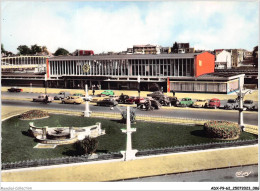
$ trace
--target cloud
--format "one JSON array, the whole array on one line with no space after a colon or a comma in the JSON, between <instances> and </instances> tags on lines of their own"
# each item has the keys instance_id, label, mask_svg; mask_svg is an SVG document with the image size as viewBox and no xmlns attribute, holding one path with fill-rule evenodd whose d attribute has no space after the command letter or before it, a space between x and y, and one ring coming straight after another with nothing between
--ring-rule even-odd
<instances>
[{"instance_id":1,"label":"cloud","mask_svg":"<svg viewBox=\"0 0 260 191\"><path fill-rule=\"evenodd\" d=\"M224 2L210 1L182 2L178 1L170 2L169 1L161 2L96 2L54 2L10 2L2 2L1 19L1 38L6 50L17 52L16 48L20 45L24 44L29 46L35 44L42 45L46 45L51 52L55 52L58 47L62 47L72 52L77 49L90 49L97 53L111 51L122 51L136 44L156 44L164 46L171 46L175 41L184 42L190 42L191 46L201 49L230 48L243 48L251 50L254 46L258 44L258 3L253 1L247 2Z\"/></svg>"}]
</instances>

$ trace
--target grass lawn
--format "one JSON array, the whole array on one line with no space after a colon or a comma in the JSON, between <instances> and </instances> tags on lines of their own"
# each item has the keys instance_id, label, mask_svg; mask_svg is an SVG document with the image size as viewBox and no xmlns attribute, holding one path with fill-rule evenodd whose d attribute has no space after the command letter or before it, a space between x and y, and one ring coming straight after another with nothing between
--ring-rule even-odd
<instances>
[{"instance_id":1,"label":"grass lawn","mask_svg":"<svg viewBox=\"0 0 260 191\"><path fill-rule=\"evenodd\" d=\"M68 126L81 127L95 124L97 122L101 122L102 128L106 130L106 134L102 136L98 137L99 143L97 152L116 152L121 150L125 150L126 140L126 134L121 132L121 128L125 128L126 125L113 120L94 118L87 118L75 116L61 115L51 115L49 118L45 119L25 121L21 120L17 117L14 117L2 122L2 162L11 162L35 159L52 158L66 156L72 156L76 154L72 145L64 145L58 146L54 149L38 149L32 148L37 144L32 137L26 136L26 133L29 127L29 122L34 121L35 125L40 127L42 126L57 127ZM139 150L157 148L170 147L180 145L187 145L214 142L218 142L220 141L204 137L202 126L194 126L156 123L138 122L131 127L138 128L136 132L132 133L133 148ZM244 132L243 132L239 139L254 139L258 136Z\"/></svg>"}]
</instances>

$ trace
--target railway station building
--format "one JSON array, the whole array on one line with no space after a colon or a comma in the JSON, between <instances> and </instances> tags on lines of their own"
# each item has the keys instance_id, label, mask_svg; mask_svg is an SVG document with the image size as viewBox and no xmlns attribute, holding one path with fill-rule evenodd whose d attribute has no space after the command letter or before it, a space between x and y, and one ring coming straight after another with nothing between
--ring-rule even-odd
<instances>
[{"instance_id":1,"label":"railway station building","mask_svg":"<svg viewBox=\"0 0 260 191\"><path fill-rule=\"evenodd\" d=\"M172 90L176 92L198 92L221 93L228 93L237 90L243 83L244 74L234 75L236 76L219 74L214 73L215 63L215 56L208 52L204 52L200 53L168 54L132 54L110 55L75 56L60 56L47 59L46 68L46 72L48 83L48 87L79 88L84 88L85 83L90 87L94 86L103 89L119 89L136 90L140 82L140 91L150 91L154 85L158 85L159 87L163 87L164 92Z\"/></svg>"}]
</instances>

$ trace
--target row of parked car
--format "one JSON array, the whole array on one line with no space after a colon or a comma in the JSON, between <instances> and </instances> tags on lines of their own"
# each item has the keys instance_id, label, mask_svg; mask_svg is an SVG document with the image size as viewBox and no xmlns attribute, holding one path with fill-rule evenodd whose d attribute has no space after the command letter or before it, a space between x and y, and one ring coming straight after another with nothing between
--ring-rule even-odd
<instances>
[{"instance_id":1,"label":"row of parked car","mask_svg":"<svg viewBox=\"0 0 260 191\"><path fill-rule=\"evenodd\" d=\"M161 92L158 91L151 94L146 95L156 99L163 105L169 105L171 102L171 105L176 106L186 107L205 108L220 108L221 106L221 101L217 98L210 99L209 101L207 100L198 99L195 101L194 101L190 98L189 97L183 98L180 100L179 100L175 97L168 97L166 96ZM224 105L224 109L238 109L239 107L239 101L236 99L228 99L227 103ZM256 110L257 108L256 103L252 100L245 100L243 104L243 108L244 108L247 110ZM172 101L173 99L174 101L174 102Z\"/></svg>"},{"instance_id":2,"label":"row of parked car","mask_svg":"<svg viewBox=\"0 0 260 191\"><path fill-rule=\"evenodd\" d=\"M210 99L209 101L207 100L198 99L195 101L188 97L179 100L174 96L165 96L162 92L158 91L148 94L146 98L137 96L130 96L123 94L116 96L112 90L106 90L96 97L110 96L96 102L98 106L111 106L109 107L115 106L119 104L137 104L138 107L143 108L148 108L143 106L148 102L154 109L158 109L162 106L169 106L184 107L207 108L221 108L221 101L217 98ZM35 102L45 102L43 101L51 102L54 100L61 100L61 103L66 104L80 104L86 101L92 101L94 97L90 96L85 97L85 95L78 93L72 95L68 92L61 91L58 95L53 97L47 96L43 94L32 100ZM225 105L224 104L224 109L239 109L239 104L238 100L234 99L229 99ZM249 110L255 110L257 109L255 101L250 100L245 100L243 107Z\"/></svg>"}]
</instances>

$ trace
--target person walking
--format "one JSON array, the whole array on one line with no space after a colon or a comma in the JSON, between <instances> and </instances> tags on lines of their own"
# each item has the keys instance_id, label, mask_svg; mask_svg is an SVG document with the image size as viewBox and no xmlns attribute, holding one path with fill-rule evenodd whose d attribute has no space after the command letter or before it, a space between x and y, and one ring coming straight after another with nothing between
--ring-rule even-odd
<instances>
[{"instance_id":1,"label":"person walking","mask_svg":"<svg viewBox=\"0 0 260 191\"><path fill-rule=\"evenodd\" d=\"M45 104L49 103L48 102L48 95L46 95L45 98Z\"/></svg>"}]
</instances>

